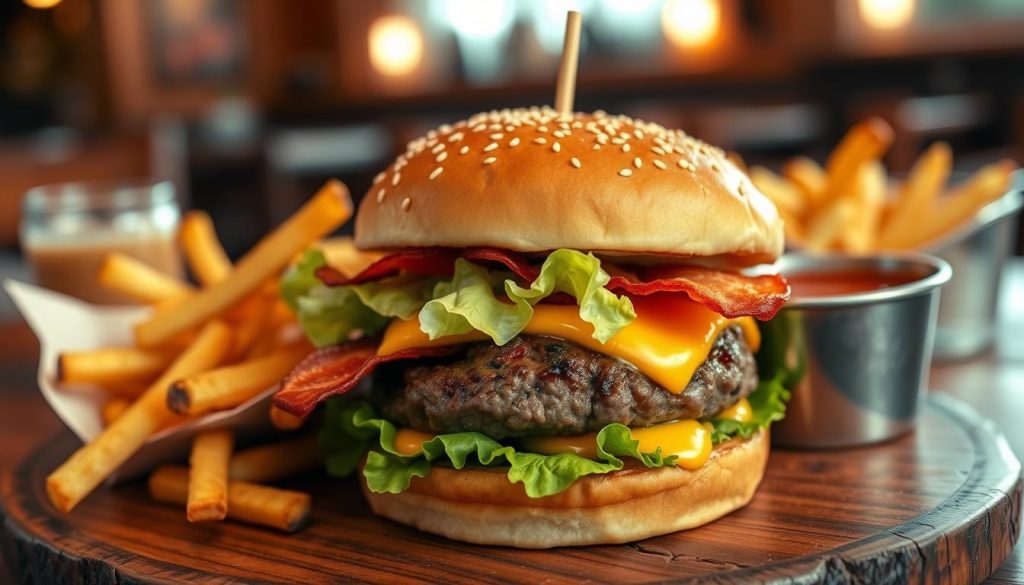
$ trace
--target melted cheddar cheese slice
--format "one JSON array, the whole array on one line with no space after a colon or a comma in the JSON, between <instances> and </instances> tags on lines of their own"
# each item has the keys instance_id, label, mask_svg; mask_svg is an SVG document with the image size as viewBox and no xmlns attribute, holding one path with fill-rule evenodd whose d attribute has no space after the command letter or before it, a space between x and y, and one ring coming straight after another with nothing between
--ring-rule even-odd
<instances>
[{"instance_id":1,"label":"melted cheddar cheese slice","mask_svg":"<svg viewBox=\"0 0 1024 585\"><path fill-rule=\"evenodd\" d=\"M682 420L659 424L643 428L630 428L631 438L639 442L638 450L643 453L652 453L660 449L664 456L677 455L676 465L685 469L696 470L703 466L709 457L713 447L710 423L693 420ZM571 436L543 436L520 438L518 442L524 451L547 455L570 453L597 460L597 432ZM404 456L414 456L420 453L424 442L432 439L434 435L405 428L397 430L394 442L395 451ZM715 417L719 419L729 419L745 422L751 420L752 412L750 403L744 398Z\"/></svg>"},{"instance_id":2,"label":"melted cheddar cheese slice","mask_svg":"<svg viewBox=\"0 0 1024 585\"><path fill-rule=\"evenodd\" d=\"M710 455L713 448L710 425L694 420L683 420L654 425L649 427L629 429L633 439L639 442L638 449L641 453L653 453L660 447L663 456L677 455L676 465L685 469L696 470L703 466ZM573 453L591 459L597 459L596 444L597 433L589 433L581 435L563 437L557 436L523 438L520 442L527 451L548 455L564 453Z\"/></svg>"},{"instance_id":3,"label":"melted cheddar cheese slice","mask_svg":"<svg viewBox=\"0 0 1024 585\"><path fill-rule=\"evenodd\" d=\"M748 345L756 352L760 343L759 331L751 317L727 319L699 303L677 296L653 295L632 299L638 317L604 344L592 337L593 327L579 317L579 308L575 305L536 305L533 316L523 333L563 338L594 351L624 360L669 391L678 394L684 390L696 370L706 359L715 340L728 325L735 323L742 328ZM478 332L441 337L432 341L420 330L418 319L394 320L385 332L378 354L386 355L410 348L450 345L489 339L485 334Z\"/></svg>"}]
</instances>

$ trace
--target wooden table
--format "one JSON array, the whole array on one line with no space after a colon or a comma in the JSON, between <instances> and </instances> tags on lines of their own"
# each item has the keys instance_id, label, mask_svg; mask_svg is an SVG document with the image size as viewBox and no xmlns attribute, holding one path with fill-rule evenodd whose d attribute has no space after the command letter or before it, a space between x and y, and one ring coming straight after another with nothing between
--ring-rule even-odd
<instances>
[{"instance_id":1,"label":"wooden table","mask_svg":"<svg viewBox=\"0 0 1024 585\"><path fill-rule=\"evenodd\" d=\"M1000 315L1000 330L996 349L969 361L936 365L933 369L931 385L936 391L950 394L971 405L983 415L996 421L1004 430L1017 457L1024 459L1024 425L1019 418L1024 411L1024 339L1019 332L1024 331L1024 261L1017 261L1008 269ZM36 389L34 380L38 347L32 335L23 324L0 325L0 468L8 468L45 440L54 436L62 424L49 409ZM1010 558L986 583L993 584L1009 584L1024 583L1024 544L1019 544ZM0 582L12 581L0 564Z\"/></svg>"}]
</instances>

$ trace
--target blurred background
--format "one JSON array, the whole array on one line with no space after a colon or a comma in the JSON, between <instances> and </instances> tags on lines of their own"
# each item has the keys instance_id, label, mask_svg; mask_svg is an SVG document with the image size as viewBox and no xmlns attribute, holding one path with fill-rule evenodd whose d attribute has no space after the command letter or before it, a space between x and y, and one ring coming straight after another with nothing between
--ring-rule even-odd
<instances>
[{"instance_id":1,"label":"blurred background","mask_svg":"<svg viewBox=\"0 0 1024 585\"><path fill-rule=\"evenodd\" d=\"M567 9L585 12L576 108L629 114L675 127L742 154L748 161L774 167L798 152L822 159L852 123L874 113L887 119L897 132L886 162L892 172L906 171L924 146L939 138L953 145L957 170L967 171L1001 157L1024 159L1024 2L1017 0L424 0L287 2L222 0L6 0L0 10L0 272L6 276L28 273L18 249L19 212L26 189L44 183L154 177L172 181L181 206L208 210L230 255L237 256L299 205L328 177L339 176L357 197L406 142L434 126L490 108L551 104Z\"/></svg>"}]
</instances>

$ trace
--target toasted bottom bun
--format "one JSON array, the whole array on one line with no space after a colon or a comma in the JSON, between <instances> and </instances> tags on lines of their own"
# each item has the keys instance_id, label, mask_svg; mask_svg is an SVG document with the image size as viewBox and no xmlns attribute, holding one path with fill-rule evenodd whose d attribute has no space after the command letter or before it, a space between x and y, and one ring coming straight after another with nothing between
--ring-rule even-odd
<instances>
[{"instance_id":1,"label":"toasted bottom bun","mask_svg":"<svg viewBox=\"0 0 1024 585\"><path fill-rule=\"evenodd\" d=\"M408 490L398 494L378 494L363 490L375 514L459 541L526 548L623 543L700 526L748 504L763 476L769 452L769 436L765 430L747 440L734 440L716 447L706 464L695 472L672 466L650 470L635 463L618 472L583 477L562 493L541 498L528 498L521 484L510 483L503 470L478 467L458 470L435 466L427 478L414 478Z\"/></svg>"}]
</instances>

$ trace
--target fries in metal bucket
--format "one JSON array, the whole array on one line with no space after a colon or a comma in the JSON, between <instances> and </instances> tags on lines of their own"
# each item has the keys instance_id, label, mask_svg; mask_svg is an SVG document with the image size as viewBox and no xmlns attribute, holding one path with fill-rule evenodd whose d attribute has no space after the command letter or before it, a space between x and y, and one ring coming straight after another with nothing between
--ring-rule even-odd
<instances>
[{"instance_id":1,"label":"fries in metal bucket","mask_svg":"<svg viewBox=\"0 0 1024 585\"><path fill-rule=\"evenodd\" d=\"M892 141L892 130L883 120L872 118L853 127L829 157L825 168L805 157L797 157L785 163L781 177L762 167L751 167L750 179L776 206L785 223L787 242L790 247L815 251L840 250L854 254L864 254L879 250L900 250L925 248L965 223L983 207L1006 192L1015 163L1003 161L986 166L962 184L945 193L953 164L951 148L944 142L934 143L921 154L902 184L891 184L881 158Z\"/></svg>"}]
</instances>

